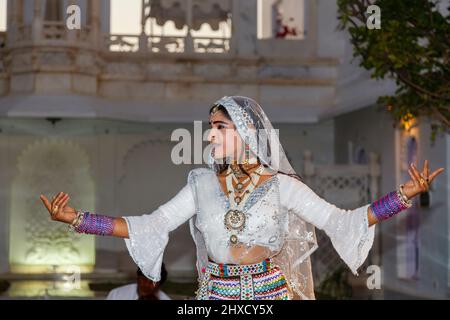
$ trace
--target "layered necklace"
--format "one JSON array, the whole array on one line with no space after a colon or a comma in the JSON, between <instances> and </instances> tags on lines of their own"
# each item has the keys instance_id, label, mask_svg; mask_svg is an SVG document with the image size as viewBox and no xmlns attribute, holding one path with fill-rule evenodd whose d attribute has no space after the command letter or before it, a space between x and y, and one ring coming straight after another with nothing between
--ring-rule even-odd
<instances>
[{"instance_id":1,"label":"layered necklace","mask_svg":"<svg viewBox=\"0 0 450 320\"><path fill-rule=\"evenodd\" d=\"M225 215L224 220L225 226L230 233L229 243L234 245L238 243L238 234L244 230L247 218L246 214L242 209L249 196L257 184L264 169L262 164L252 166L257 168L250 173L250 177L243 173L237 165L229 165L226 177L227 195L229 200L230 208ZM233 180L235 184L233 187Z\"/></svg>"}]
</instances>

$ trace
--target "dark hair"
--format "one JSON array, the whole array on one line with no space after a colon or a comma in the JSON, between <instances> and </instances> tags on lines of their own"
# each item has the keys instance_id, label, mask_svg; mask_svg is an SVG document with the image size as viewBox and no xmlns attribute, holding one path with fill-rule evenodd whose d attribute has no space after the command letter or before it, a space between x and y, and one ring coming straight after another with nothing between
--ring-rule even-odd
<instances>
[{"instance_id":1,"label":"dark hair","mask_svg":"<svg viewBox=\"0 0 450 320\"><path fill-rule=\"evenodd\" d=\"M233 122L233 121L227 110L223 105L219 104L215 104L210 108L209 113L210 116L216 107L216 111L222 111L227 119ZM217 164L219 173L223 173L224 171L228 169L229 164L227 163L223 163L221 164ZM297 174L290 174L280 171L277 172L297 179L301 181L301 177ZM244 172L248 177L250 177L249 173L243 168L241 164L237 164L243 173ZM256 154L257 160L260 164L261 163L260 159ZM254 123L254 116L255 115L251 114L250 115ZM268 165L267 164L263 164L264 167L270 169ZM267 151L270 153L270 150Z\"/></svg>"},{"instance_id":2,"label":"dark hair","mask_svg":"<svg viewBox=\"0 0 450 320\"><path fill-rule=\"evenodd\" d=\"M164 263L162 263L161 270L161 278L159 282L158 283L160 287L163 283L164 284L167 279L167 271ZM141 269L139 267L136 272L138 277L141 276L146 277L143 273Z\"/></svg>"}]
</instances>

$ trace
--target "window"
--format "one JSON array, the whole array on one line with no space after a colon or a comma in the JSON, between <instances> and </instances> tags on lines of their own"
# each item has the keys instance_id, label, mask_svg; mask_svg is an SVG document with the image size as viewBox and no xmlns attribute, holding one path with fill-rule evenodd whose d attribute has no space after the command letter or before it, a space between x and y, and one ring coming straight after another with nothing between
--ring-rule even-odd
<instances>
[{"instance_id":1,"label":"window","mask_svg":"<svg viewBox=\"0 0 450 320\"><path fill-rule=\"evenodd\" d=\"M6 4L7 0L0 0L0 32L4 31L6 30L7 10L7 6Z\"/></svg>"},{"instance_id":2,"label":"window","mask_svg":"<svg viewBox=\"0 0 450 320\"><path fill-rule=\"evenodd\" d=\"M258 10L257 14L258 28L258 39L287 39L298 40L304 38L304 0L258 0Z\"/></svg>"},{"instance_id":3,"label":"window","mask_svg":"<svg viewBox=\"0 0 450 320\"><path fill-rule=\"evenodd\" d=\"M139 35L141 32L141 14L142 0L111 0L111 11L110 26L111 34L126 34Z\"/></svg>"}]
</instances>

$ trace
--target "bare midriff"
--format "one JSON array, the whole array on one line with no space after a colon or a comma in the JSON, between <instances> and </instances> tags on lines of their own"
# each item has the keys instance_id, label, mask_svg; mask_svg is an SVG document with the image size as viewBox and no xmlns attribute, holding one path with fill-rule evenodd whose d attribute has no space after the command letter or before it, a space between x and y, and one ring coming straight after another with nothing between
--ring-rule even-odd
<instances>
[{"instance_id":1,"label":"bare midriff","mask_svg":"<svg viewBox=\"0 0 450 320\"><path fill-rule=\"evenodd\" d=\"M266 247L255 245L249 248L242 244L240 245L230 247L230 254L234 263L237 264L253 264L258 263L272 256L272 253L270 249Z\"/></svg>"}]
</instances>

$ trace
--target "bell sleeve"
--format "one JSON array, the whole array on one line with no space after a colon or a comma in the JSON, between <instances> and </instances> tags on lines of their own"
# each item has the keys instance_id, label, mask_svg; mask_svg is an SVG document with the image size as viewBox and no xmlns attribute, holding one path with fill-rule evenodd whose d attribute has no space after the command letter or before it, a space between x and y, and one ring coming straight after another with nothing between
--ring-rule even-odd
<instances>
[{"instance_id":1,"label":"bell sleeve","mask_svg":"<svg viewBox=\"0 0 450 320\"><path fill-rule=\"evenodd\" d=\"M333 246L341 258L356 276L358 269L366 259L373 244L374 239L375 225L369 227L368 216L368 208L371 204L367 204L352 210L341 209L334 205L329 203L318 195L305 184L297 179L285 175L281 175L284 182L281 186L280 195L280 201L287 209L292 211L305 221L324 231L329 237Z\"/></svg>"},{"instance_id":2,"label":"bell sleeve","mask_svg":"<svg viewBox=\"0 0 450 320\"><path fill-rule=\"evenodd\" d=\"M187 183L171 200L160 206L150 214L146 214L139 216L124 216L128 228L129 238L125 239L126 246L133 260L141 270L145 276L155 282L160 280L161 276L161 269L163 258L163 254L169 239L169 233L181 225L195 214L195 205L192 188Z\"/></svg>"}]
</instances>

